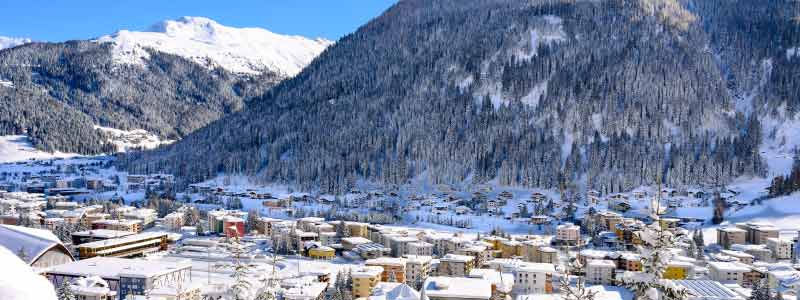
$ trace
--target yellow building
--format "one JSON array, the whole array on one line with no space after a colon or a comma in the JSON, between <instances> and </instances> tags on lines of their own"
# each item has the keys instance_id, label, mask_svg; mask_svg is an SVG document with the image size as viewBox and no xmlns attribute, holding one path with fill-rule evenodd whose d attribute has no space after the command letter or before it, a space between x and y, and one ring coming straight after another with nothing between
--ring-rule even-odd
<instances>
[{"instance_id":1,"label":"yellow building","mask_svg":"<svg viewBox=\"0 0 800 300\"><path fill-rule=\"evenodd\" d=\"M679 280L688 279L693 277L694 269L694 265L688 262L676 261L672 261L666 268L662 277L665 279L675 280Z\"/></svg>"},{"instance_id":2,"label":"yellow building","mask_svg":"<svg viewBox=\"0 0 800 300\"><path fill-rule=\"evenodd\" d=\"M334 249L329 247L324 246L322 247L318 247L309 249L308 252L308 256L311 258L316 259L320 259L331 260L335 258L335 251Z\"/></svg>"},{"instance_id":3,"label":"yellow building","mask_svg":"<svg viewBox=\"0 0 800 300\"><path fill-rule=\"evenodd\" d=\"M354 298L366 298L370 296L374 287L381 281L381 277L383 273L383 268L375 266L365 266L365 267L355 270L351 274L353 282L352 291Z\"/></svg>"},{"instance_id":4,"label":"yellow building","mask_svg":"<svg viewBox=\"0 0 800 300\"><path fill-rule=\"evenodd\" d=\"M510 258L516 256L523 256L523 248L521 243L517 241L511 240L505 240L500 242L500 249L502 258Z\"/></svg>"}]
</instances>

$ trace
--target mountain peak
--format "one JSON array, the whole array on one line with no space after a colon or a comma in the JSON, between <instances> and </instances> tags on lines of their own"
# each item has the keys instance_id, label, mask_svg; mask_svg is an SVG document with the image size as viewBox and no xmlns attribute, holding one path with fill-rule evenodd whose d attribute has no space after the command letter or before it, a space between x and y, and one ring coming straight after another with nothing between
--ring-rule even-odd
<instances>
[{"instance_id":1,"label":"mountain peak","mask_svg":"<svg viewBox=\"0 0 800 300\"><path fill-rule=\"evenodd\" d=\"M333 42L323 39L310 39L299 36L280 35L261 28L240 28L225 26L209 18L185 16L176 20L165 20L151 26L145 31L137 31L121 30L112 35L101 37L96 41L114 43L117 62L125 64L140 64L150 56L143 48L150 48L160 51L186 57L208 67L221 67L235 73L257 74L264 72L272 72L291 77L296 74Z\"/></svg>"}]
</instances>

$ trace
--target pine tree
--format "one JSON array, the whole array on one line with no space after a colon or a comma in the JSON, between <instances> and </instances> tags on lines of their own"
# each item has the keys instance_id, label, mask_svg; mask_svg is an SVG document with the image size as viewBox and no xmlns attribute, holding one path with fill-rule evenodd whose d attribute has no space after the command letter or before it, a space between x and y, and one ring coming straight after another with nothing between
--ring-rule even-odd
<instances>
[{"instance_id":1,"label":"pine tree","mask_svg":"<svg viewBox=\"0 0 800 300\"><path fill-rule=\"evenodd\" d=\"M67 279L64 279L61 284L56 291L56 293L58 300L76 300L76 297L70 287L69 283Z\"/></svg>"},{"instance_id":2,"label":"pine tree","mask_svg":"<svg viewBox=\"0 0 800 300\"><path fill-rule=\"evenodd\" d=\"M585 276L578 276L576 280L576 284L573 286L570 281L570 274L584 274L584 267L578 259L575 259L569 263L564 273L559 280L559 288L561 296L565 300L594 300L598 292L587 289L585 281ZM567 257L569 257L569 253L567 253Z\"/></svg>"},{"instance_id":3,"label":"pine tree","mask_svg":"<svg viewBox=\"0 0 800 300\"><path fill-rule=\"evenodd\" d=\"M750 297L748 297L748 300L773 300L770 292L769 287L763 280L759 280L754 283Z\"/></svg>"},{"instance_id":4,"label":"pine tree","mask_svg":"<svg viewBox=\"0 0 800 300\"><path fill-rule=\"evenodd\" d=\"M639 272L626 271L621 277L620 282L625 286L631 289L636 295L636 299L645 300L679 300L686 299L688 292L684 289L676 286L668 280L663 279L663 275L669 262L672 258L673 254L670 250L679 239L680 237L674 236L672 232L665 230L660 226L660 222L657 220L637 233L643 244L637 247L642 258L642 265L643 271Z\"/></svg>"}]
</instances>

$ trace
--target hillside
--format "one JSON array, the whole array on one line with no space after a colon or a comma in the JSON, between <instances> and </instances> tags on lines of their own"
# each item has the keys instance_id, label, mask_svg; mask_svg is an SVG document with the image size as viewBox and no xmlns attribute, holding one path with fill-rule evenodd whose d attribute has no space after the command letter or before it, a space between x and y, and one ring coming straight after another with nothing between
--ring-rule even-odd
<instances>
[{"instance_id":1,"label":"hillside","mask_svg":"<svg viewBox=\"0 0 800 300\"><path fill-rule=\"evenodd\" d=\"M743 175L766 176L768 166L758 150L769 137L760 119L777 115L754 106L785 107L785 113L793 114L798 85L791 85L790 72L800 61L786 58L788 46L800 44L798 30L790 15L773 13L792 4L785 1L771 1L763 7L741 6L753 10L741 14L736 0L712 6L668 0L616 1L444 1L404 0L330 48L298 76L280 84L245 109L213 123L170 146L155 151L129 156L120 163L136 172L171 171L190 183L215 177L220 172L249 175L265 182L280 182L334 192L346 190L356 178L395 184L422 177L434 183L498 181L502 185L554 188L567 181L569 188L584 184L606 193L624 191L661 179L670 186L725 183ZM753 43L777 42L765 53L748 53L751 45L737 46L741 40L753 34ZM741 105L741 92L750 86L769 91L752 98L752 106ZM769 76L735 76L759 70L762 59L773 59ZM754 22L767 22L772 27L752 26L747 30L727 30L740 24L745 14ZM745 54L759 64L734 65L730 62ZM725 53L715 50L726 44Z\"/></svg>"},{"instance_id":2,"label":"hillside","mask_svg":"<svg viewBox=\"0 0 800 300\"><path fill-rule=\"evenodd\" d=\"M114 152L118 147L108 142L114 136L109 131L97 130L97 126L127 131L142 130L163 140L177 140L226 114L242 109L250 99L258 96L308 63L327 46L326 42L317 42L298 37L281 36L262 29L240 29L223 26L204 18L185 18L178 21L166 21L153 27L162 31L137 32L125 31L90 41L70 41L62 43L30 43L0 51L0 113L0 135L28 135L35 147L41 150L89 154ZM252 49L269 45L275 53L260 53ZM243 38L256 45L240 43ZM208 40L198 41L204 35Z\"/></svg>"}]
</instances>

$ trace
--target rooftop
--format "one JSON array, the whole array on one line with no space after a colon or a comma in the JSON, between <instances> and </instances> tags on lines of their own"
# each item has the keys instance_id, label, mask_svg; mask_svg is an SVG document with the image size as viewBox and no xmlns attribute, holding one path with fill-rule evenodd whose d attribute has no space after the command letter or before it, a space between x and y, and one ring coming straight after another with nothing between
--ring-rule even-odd
<instances>
[{"instance_id":1,"label":"rooftop","mask_svg":"<svg viewBox=\"0 0 800 300\"><path fill-rule=\"evenodd\" d=\"M714 300L728 300L739 299L743 298L727 287L716 281L708 280L676 280L672 282L679 286L686 288L688 292L696 297L695 299Z\"/></svg>"},{"instance_id":2,"label":"rooftop","mask_svg":"<svg viewBox=\"0 0 800 300\"><path fill-rule=\"evenodd\" d=\"M429 277L423 285L426 295L430 297L449 298L476 299L490 299L492 291L490 281L482 279L454 277Z\"/></svg>"},{"instance_id":3,"label":"rooftop","mask_svg":"<svg viewBox=\"0 0 800 300\"><path fill-rule=\"evenodd\" d=\"M159 261L151 261L139 259L127 259L108 257L96 257L84 260L81 260L66 264L54 266L46 273L51 274L61 274L75 276L98 276L104 279L119 279L119 277L154 277L191 267L191 260L186 260L177 262Z\"/></svg>"},{"instance_id":4,"label":"rooftop","mask_svg":"<svg viewBox=\"0 0 800 300\"><path fill-rule=\"evenodd\" d=\"M143 240L150 239L159 238L167 235L166 233L158 232L146 232L144 233L136 234L123 237L99 241L92 242L79 245L79 247L84 248L89 248L102 247L109 246L117 244L124 244L134 242L138 242Z\"/></svg>"}]
</instances>

